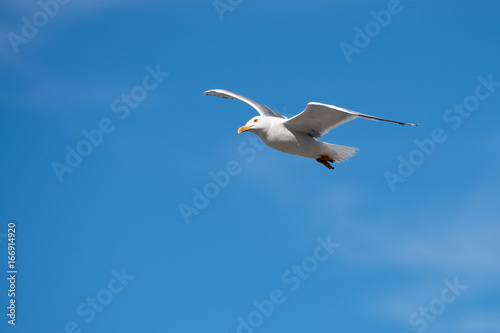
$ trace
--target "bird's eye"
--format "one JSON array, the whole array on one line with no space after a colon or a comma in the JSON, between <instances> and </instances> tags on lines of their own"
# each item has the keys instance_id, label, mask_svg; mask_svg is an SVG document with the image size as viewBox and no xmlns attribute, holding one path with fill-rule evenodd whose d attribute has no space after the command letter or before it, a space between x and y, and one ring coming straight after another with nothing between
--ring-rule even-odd
<instances>
[{"instance_id":1,"label":"bird's eye","mask_svg":"<svg viewBox=\"0 0 500 333\"><path fill-rule=\"evenodd\" d=\"M258 121L258 119L254 119L254 123L257 123Z\"/></svg>"}]
</instances>

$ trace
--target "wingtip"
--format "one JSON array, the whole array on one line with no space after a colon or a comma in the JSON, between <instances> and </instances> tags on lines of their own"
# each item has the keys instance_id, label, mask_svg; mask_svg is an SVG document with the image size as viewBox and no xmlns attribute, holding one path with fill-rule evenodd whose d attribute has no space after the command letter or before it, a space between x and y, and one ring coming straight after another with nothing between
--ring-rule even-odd
<instances>
[{"instance_id":1,"label":"wingtip","mask_svg":"<svg viewBox=\"0 0 500 333\"><path fill-rule=\"evenodd\" d=\"M226 91L222 89L212 89L204 92L204 95L215 96L225 98L234 98L232 97L227 95Z\"/></svg>"},{"instance_id":2,"label":"wingtip","mask_svg":"<svg viewBox=\"0 0 500 333\"><path fill-rule=\"evenodd\" d=\"M394 122L400 125L407 126L422 126L419 124L409 123L401 122Z\"/></svg>"}]
</instances>

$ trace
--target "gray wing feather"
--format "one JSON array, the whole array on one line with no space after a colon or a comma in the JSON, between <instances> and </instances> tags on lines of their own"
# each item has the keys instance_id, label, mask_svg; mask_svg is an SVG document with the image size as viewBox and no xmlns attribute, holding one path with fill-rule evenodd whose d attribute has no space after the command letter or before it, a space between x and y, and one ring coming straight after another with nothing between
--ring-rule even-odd
<instances>
[{"instance_id":1,"label":"gray wing feather","mask_svg":"<svg viewBox=\"0 0 500 333\"><path fill-rule=\"evenodd\" d=\"M372 116L331 105L313 102L309 103L304 111L286 121L284 125L291 130L310 134L311 136L319 138L330 131L332 129L359 117L374 120L385 121L402 125L415 126L420 126L415 124L400 122Z\"/></svg>"},{"instance_id":2,"label":"gray wing feather","mask_svg":"<svg viewBox=\"0 0 500 333\"><path fill-rule=\"evenodd\" d=\"M254 108L262 116L277 117L286 119L286 117L264 105L244 96L235 93L227 90L219 89L215 89L213 90L209 90L203 93L207 95L240 100L248 104Z\"/></svg>"}]
</instances>

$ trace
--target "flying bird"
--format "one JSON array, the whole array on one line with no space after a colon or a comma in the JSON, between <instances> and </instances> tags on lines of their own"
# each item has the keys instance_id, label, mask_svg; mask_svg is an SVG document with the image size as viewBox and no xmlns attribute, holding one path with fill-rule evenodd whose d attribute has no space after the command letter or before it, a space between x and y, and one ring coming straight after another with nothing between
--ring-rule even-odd
<instances>
[{"instance_id":1,"label":"flying bird","mask_svg":"<svg viewBox=\"0 0 500 333\"><path fill-rule=\"evenodd\" d=\"M292 154L314 159L330 169L334 169L330 163L343 162L353 156L358 149L353 147L344 146L327 143L317 140L334 128L357 118L385 121L402 125L415 126L420 125L390 120L368 115L331 105L314 102L309 103L304 111L292 118L288 118L264 105L244 96L222 89L207 90L204 94L208 95L240 100L252 106L261 115L252 118L243 126L238 129L238 133L249 131L259 136L263 142L272 148L285 153Z\"/></svg>"}]
</instances>

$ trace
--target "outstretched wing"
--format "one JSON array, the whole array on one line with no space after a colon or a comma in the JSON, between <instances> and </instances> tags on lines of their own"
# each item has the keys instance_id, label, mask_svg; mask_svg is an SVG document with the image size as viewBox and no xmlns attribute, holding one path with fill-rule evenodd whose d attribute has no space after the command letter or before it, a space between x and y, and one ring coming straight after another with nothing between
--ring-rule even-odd
<instances>
[{"instance_id":1,"label":"outstretched wing","mask_svg":"<svg viewBox=\"0 0 500 333\"><path fill-rule=\"evenodd\" d=\"M319 138L334 128L359 117L374 120L378 120L395 123L401 125L418 126L420 125L415 124L400 122L381 118L368 115L331 105L313 102L310 102L304 111L284 122L284 125L289 129L293 131L301 132L310 134L311 136Z\"/></svg>"},{"instance_id":2,"label":"outstretched wing","mask_svg":"<svg viewBox=\"0 0 500 333\"><path fill-rule=\"evenodd\" d=\"M215 89L213 90L209 90L203 93L206 95L216 96L224 98L237 99L242 101L250 105L255 109L256 109L261 116L277 117L286 119L286 117L264 105L246 97L227 90L219 89Z\"/></svg>"}]
</instances>

